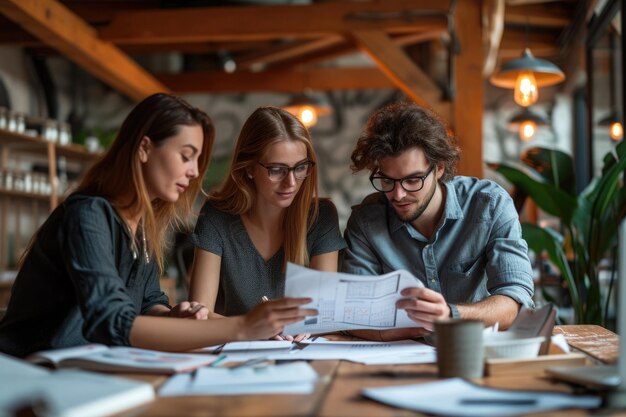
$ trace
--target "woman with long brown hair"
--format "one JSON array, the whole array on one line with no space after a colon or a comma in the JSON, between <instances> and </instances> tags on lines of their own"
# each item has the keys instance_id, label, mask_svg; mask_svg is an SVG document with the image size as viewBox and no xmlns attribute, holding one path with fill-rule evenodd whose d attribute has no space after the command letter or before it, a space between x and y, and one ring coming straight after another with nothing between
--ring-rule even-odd
<instances>
[{"instance_id":1,"label":"woman with long brown hair","mask_svg":"<svg viewBox=\"0 0 626 417\"><path fill-rule=\"evenodd\" d=\"M179 317L206 318L207 311L201 304L185 302L171 309L166 297L159 287L158 274L162 271L166 229L190 214L192 204L201 186L201 179L208 165L214 136L214 126L206 114L177 97L166 94L155 94L145 99L134 108L125 120L111 149L88 172L76 191L57 207L35 235L20 268L6 314L0 325L0 351L17 356L25 356L35 351L73 346L94 342L110 345L124 345L172 351L192 349L234 340L268 338L280 331L284 325L299 320L316 311L298 309L308 299L286 299L263 304L246 315L218 320L183 320Z\"/></svg>"},{"instance_id":2,"label":"woman with long brown hair","mask_svg":"<svg viewBox=\"0 0 626 417\"><path fill-rule=\"evenodd\" d=\"M196 247L191 277L190 300L204 304L213 314L228 315L243 314L255 307L264 296L270 299L282 297L284 292L284 270L287 261L325 271L337 271L338 250L346 246L339 232L336 208L330 201L318 199L316 157L308 131L296 117L281 109L273 107L262 107L253 112L242 127L227 177L220 190L210 195L201 213L191 240Z\"/></svg>"}]
</instances>

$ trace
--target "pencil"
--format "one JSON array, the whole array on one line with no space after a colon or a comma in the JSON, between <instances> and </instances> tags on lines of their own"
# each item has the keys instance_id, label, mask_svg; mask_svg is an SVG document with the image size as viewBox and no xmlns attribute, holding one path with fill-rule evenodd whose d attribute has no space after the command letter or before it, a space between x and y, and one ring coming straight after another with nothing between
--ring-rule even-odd
<instances>
[{"instance_id":1,"label":"pencil","mask_svg":"<svg viewBox=\"0 0 626 417\"><path fill-rule=\"evenodd\" d=\"M214 367L225 359L226 359L227 355L220 355L219 357L214 360L214 361L209 364L210 367Z\"/></svg>"}]
</instances>

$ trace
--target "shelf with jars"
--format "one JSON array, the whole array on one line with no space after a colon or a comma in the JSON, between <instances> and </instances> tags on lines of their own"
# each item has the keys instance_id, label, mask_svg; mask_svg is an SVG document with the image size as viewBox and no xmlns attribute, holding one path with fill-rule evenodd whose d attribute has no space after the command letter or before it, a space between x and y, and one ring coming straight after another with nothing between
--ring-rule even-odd
<instances>
[{"instance_id":1,"label":"shelf with jars","mask_svg":"<svg viewBox=\"0 0 626 417\"><path fill-rule=\"evenodd\" d=\"M71 143L71 133L68 125L47 119L34 118L0 108L0 273L14 269L18 260L33 234L59 202L76 183L89 166L98 158L101 154L88 151L84 146Z\"/></svg>"}]
</instances>

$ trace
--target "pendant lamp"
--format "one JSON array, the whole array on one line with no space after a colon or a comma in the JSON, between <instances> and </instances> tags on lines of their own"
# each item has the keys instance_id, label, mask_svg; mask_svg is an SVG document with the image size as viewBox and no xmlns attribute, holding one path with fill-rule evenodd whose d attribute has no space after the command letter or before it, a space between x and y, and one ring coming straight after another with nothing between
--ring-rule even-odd
<instances>
[{"instance_id":1,"label":"pendant lamp","mask_svg":"<svg viewBox=\"0 0 626 417\"><path fill-rule=\"evenodd\" d=\"M316 124L319 116L327 115L331 113L331 108L316 97L307 93L301 93L292 97L288 103L281 108L293 114L308 128Z\"/></svg>"},{"instance_id":2,"label":"pendant lamp","mask_svg":"<svg viewBox=\"0 0 626 417\"><path fill-rule=\"evenodd\" d=\"M534 111L527 107L526 106L523 110L514 115L509 119L508 124L509 128L518 130L520 140L525 141L529 141L534 138L539 127L549 126L550 122L546 117Z\"/></svg>"},{"instance_id":3,"label":"pendant lamp","mask_svg":"<svg viewBox=\"0 0 626 417\"><path fill-rule=\"evenodd\" d=\"M514 99L516 103L523 107L527 107L537 102L539 94L538 89L540 87L553 85L562 82L565 78L563 71L554 64L549 61L543 59L535 58L531 52L527 47L521 57L503 64L498 73L492 75L490 79L491 83L499 87L505 88L514 89Z\"/></svg>"}]
</instances>

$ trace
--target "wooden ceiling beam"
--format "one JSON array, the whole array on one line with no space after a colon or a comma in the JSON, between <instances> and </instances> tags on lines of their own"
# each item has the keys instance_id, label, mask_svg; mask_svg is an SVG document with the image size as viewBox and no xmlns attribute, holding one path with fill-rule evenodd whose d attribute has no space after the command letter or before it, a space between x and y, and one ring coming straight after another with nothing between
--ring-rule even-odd
<instances>
[{"instance_id":1,"label":"wooden ceiling beam","mask_svg":"<svg viewBox=\"0 0 626 417\"><path fill-rule=\"evenodd\" d=\"M2 0L0 4L0 12L46 44L58 50L70 60L74 62L99 79L134 100L139 100L153 93L161 91L168 91L166 87L116 47L99 39L95 30L59 2L52 0Z\"/></svg>"},{"instance_id":2,"label":"wooden ceiling beam","mask_svg":"<svg viewBox=\"0 0 626 417\"><path fill-rule=\"evenodd\" d=\"M161 74L156 76L173 91L180 93L196 93L200 92L221 93L238 93L266 91L271 92L286 92L291 93L302 92L308 89L323 91L331 90L390 89L395 88L394 84L382 73L376 68L318 68L302 70L270 70L257 73L247 72L237 72L230 74L223 72L197 72L174 74Z\"/></svg>"},{"instance_id":3,"label":"wooden ceiling beam","mask_svg":"<svg viewBox=\"0 0 626 417\"><path fill-rule=\"evenodd\" d=\"M446 16L450 1L434 0L387 0L373 3L326 3L303 6L206 7L140 11L132 11L116 14L110 24L100 29L101 37L118 45L161 43L189 43L196 42L258 40L290 37L297 38L315 38L346 33L356 30L376 29L394 33L437 30L447 28Z\"/></svg>"},{"instance_id":4,"label":"wooden ceiling beam","mask_svg":"<svg viewBox=\"0 0 626 417\"><path fill-rule=\"evenodd\" d=\"M301 41L294 44L282 45L274 48L270 51L262 51L236 60L237 64L237 69L244 71L253 70L259 67L264 67L279 62L292 59L297 59L305 55L330 48L345 42L345 37L337 35L332 35L309 41Z\"/></svg>"},{"instance_id":5,"label":"wooden ceiling beam","mask_svg":"<svg viewBox=\"0 0 626 417\"><path fill-rule=\"evenodd\" d=\"M294 57L293 59L285 60L281 62L274 62L274 65L279 64L281 68L286 68L296 66L304 66L316 64L351 54L361 52L354 43L352 38L334 47L309 54L305 56ZM448 36L447 29L427 32L419 32L397 35L392 37L395 44L401 47L434 40L447 40Z\"/></svg>"},{"instance_id":6,"label":"wooden ceiling beam","mask_svg":"<svg viewBox=\"0 0 626 417\"><path fill-rule=\"evenodd\" d=\"M352 32L352 35L361 49L369 56L396 86L415 102L423 106L432 108L449 121L449 111L443 109L442 93L438 87L404 52L384 31L363 30Z\"/></svg>"},{"instance_id":7,"label":"wooden ceiling beam","mask_svg":"<svg viewBox=\"0 0 626 417\"><path fill-rule=\"evenodd\" d=\"M572 20L572 15L571 8L555 5L534 4L534 5L519 7L506 7L505 14L505 24L510 25L514 24L523 26L527 25L531 27L537 26L540 27L563 28L568 26Z\"/></svg>"},{"instance_id":8,"label":"wooden ceiling beam","mask_svg":"<svg viewBox=\"0 0 626 417\"><path fill-rule=\"evenodd\" d=\"M529 37L524 30L516 30L508 29L504 31L502 40L500 45L499 56L500 61L520 57L525 48L530 48L533 54L538 57L555 57L560 54L559 41L559 36L560 32L542 31L535 31Z\"/></svg>"}]
</instances>

